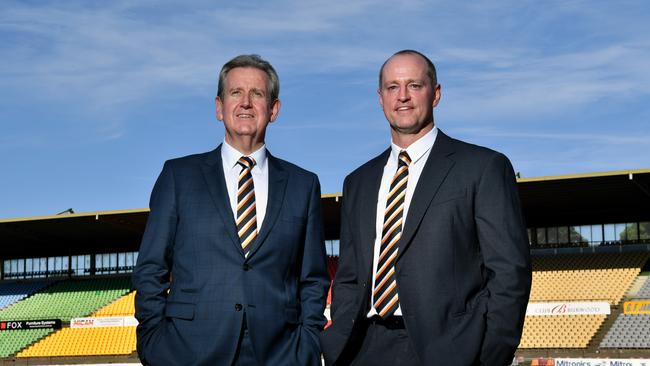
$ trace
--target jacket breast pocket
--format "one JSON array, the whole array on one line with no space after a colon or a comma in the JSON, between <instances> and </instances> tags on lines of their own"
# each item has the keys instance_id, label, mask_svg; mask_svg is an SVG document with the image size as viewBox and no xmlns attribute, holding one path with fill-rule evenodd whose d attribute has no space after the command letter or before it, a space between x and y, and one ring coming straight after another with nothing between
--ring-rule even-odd
<instances>
[{"instance_id":1,"label":"jacket breast pocket","mask_svg":"<svg viewBox=\"0 0 650 366\"><path fill-rule=\"evenodd\" d=\"M279 218L282 222L297 225L304 225L307 221L305 217L300 216L288 215L281 215Z\"/></svg>"},{"instance_id":2,"label":"jacket breast pocket","mask_svg":"<svg viewBox=\"0 0 650 366\"><path fill-rule=\"evenodd\" d=\"M463 199L467 196L467 189L457 189L455 190L449 190L439 191L436 195L430 206L434 206L453 201Z\"/></svg>"}]
</instances>

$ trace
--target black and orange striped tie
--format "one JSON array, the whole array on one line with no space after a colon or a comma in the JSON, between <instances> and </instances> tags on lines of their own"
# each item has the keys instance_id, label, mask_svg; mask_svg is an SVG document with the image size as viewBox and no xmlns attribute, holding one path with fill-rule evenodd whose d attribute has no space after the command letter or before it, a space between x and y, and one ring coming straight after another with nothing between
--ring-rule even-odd
<instances>
[{"instance_id":1,"label":"black and orange striped tie","mask_svg":"<svg viewBox=\"0 0 650 366\"><path fill-rule=\"evenodd\" d=\"M380 317L385 318L393 314L399 306L399 300L396 286L395 271L395 262L398 250L398 242L401 237L405 197L408 178L408 170L411 159L405 150L399 153L398 162L398 167L391 183L389 192L387 198L379 257L375 279L375 286L373 294L373 304Z\"/></svg>"},{"instance_id":2,"label":"black and orange striped tie","mask_svg":"<svg viewBox=\"0 0 650 366\"><path fill-rule=\"evenodd\" d=\"M253 179L251 171L256 163L254 159L250 157L242 156L237 163L243 167L239 175L237 197L237 214L236 223L241 246L244 252L245 258L249 255L251 246L250 245L257 235L257 228L256 207L254 187Z\"/></svg>"}]
</instances>

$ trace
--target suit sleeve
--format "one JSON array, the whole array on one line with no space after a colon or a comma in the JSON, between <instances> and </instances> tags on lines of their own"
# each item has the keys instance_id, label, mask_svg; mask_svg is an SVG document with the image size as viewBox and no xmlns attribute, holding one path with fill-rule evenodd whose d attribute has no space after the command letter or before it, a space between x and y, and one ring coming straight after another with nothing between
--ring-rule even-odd
<instances>
[{"instance_id":1,"label":"suit sleeve","mask_svg":"<svg viewBox=\"0 0 650 366\"><path fill-rule=\"evenodd\" d=\"M343 314L350 314L353 312L355 299L358 292L358 283L356 259L351 233L349 216L348 211L349 207L346 198L351 197L348 193L348 178L345 179L343 193L343 200L341 208L340 254L339 259L339 265L334 279L332 298L332 318L337 319ZM347 321L351 323L351 319L340 321Z\"/></svg>"},{"instance_id":2,"label":"suit sleeve","mask_svg":"<svg viewBox=\"0 0 650 366\"><path fill-rule=\"evenodd\" d=\"M136 291L135 304L135 315L139 323L137 330L137 347L140 358L144 361L153 335L164 319L164 311L166 300L166 296L170 283L171 257L177 222L175 193L173 173L169 162L166 162L156 182L151 195L150 204L150 212L132 279Z\"/></svg>"},{"instance_id":3,"label":"suit sleeve","mask_svg":"<svg viewBox=\"0 0 650 366\"><path fill-rule=\"evenodd\" d=\"M324 244L322 210L320 196L320 186L318 178L314 176L310 197L305 239L300 278L300 295L302 324L301 337L300 365L320 365L320 351L318 336L326 322L324 311L329 280L325 248Z\"/></svg>"},{"instance_id":4,"label":"suit sleeve","mask_svg":"<svg viewBox=\"0 0 650 366\"><path fill-rule=\"evenodd\" d=\"M487 274L487 286L489 293L487 316L487 326L480 358L482 365L509 365L520 340L531 283L531 269L529 247L521 210L513 169L507 158L501 154L494 154L486 165L477 190L475 204L475 216L479 241Z\"/></svg>"},{"instance_id":5,"label":"suit sleeve","mask_svg":"<svg viewBox=\"0 0 650 366\"><path fill-rule=\"evenodd\" d=\"M340 248L339 263L333 284L332 294L331 314L333 325L321 334L321 341L326 365L331 365L339 358L352 331L356 307L355 303L359 289L355 250L350 227L349 212L349 180L349 176L344 182L341 212Z\"/></svg>"}]
</instances>

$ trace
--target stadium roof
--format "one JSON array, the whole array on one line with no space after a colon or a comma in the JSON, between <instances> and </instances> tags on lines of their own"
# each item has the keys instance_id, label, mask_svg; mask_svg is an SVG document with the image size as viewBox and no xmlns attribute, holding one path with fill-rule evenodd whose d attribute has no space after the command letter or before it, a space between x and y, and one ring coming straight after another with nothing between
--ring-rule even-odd
<instances>
[{"instance_id":1,"label":"stadium roof","mask_svg":"<svg viewBox=\"0 0 650 366\"><path fill-rule=\"evenodd\" d=\"M650 221L650 169L518 179L518 186L525 218L529 227ZM0 255L1 259L129 251L138 251L149 209L98 212L10 219L0 219ZM338 193L322 195L326 239L337 239L340 225L339 211L342 195Z\"/></svg>"},{"instance_id":2,"label":"stadium roof","mask_svg":"<svg viewBox=\"0 0 650 366\"><path fill-rule=\"evenodd\" d=\"M149 210L147 209L129 210L71 214L12 219L0 219L0 239L2 243L0 250L0 259L15 258L36 257L115 252L136 251L139 247Z\"/></svg>"},{"instance_id":3,"label":"stadium roof","mask_svg":"<svg viewBox=\"0 0 650 366\"><path fill-rule=\"evenodd\" d=\"M620 223L650 220L650 169L597 173L518 179L518 185L524 213L528 227L539 227L561 225L575 225L605 223Z\"/></svg>"}]
</instances>

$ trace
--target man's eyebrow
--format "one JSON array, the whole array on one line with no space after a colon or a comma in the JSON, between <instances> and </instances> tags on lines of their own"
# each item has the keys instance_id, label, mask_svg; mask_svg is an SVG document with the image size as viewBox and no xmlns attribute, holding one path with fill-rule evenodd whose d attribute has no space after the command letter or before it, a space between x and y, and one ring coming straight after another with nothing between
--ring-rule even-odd
<instances>
[{"instance_id":1,"label":"man's eyebrow","mask_svg":"<svg viewBox=\"0 0 650 366\"><path fill-rule=\"evenodd\" d=\"M410 79L402 80L388 80L383 83L383 86L385 86L393 84L398 84L402 82L408 84L416 82L417 83L424 83L425 79L413 78L408 78Z\"/></svg>"}]
</instances>

